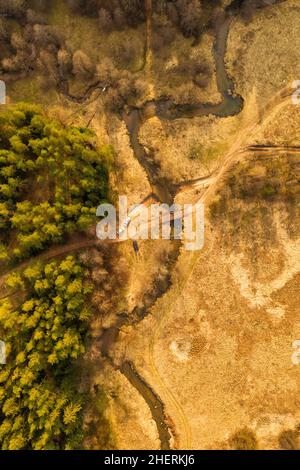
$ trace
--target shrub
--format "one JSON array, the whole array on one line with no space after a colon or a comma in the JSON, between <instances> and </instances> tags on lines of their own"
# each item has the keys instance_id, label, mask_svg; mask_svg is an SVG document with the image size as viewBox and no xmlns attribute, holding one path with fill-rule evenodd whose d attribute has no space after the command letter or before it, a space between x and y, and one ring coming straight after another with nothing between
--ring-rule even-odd
<instances>
[{"instance_id":1,"label":"shrub","mask_svg":"<svg viewBox=\"0 0 300 470\"><path fill-rule=\"evenodd\" d=\"M230 438L229 443L231 448L235 450L256 450L258 449L258 445L256 437L253 431L247 428L243 428L238 431Z\"/></svg>"},{"instance_id":2,"label":"shrub","mask_svg":"<svg viewBox=\"0 0 300 470\"><path fill-rule=\"evenodd\" d=\"M72 127L66 128L55 120L50 120L37 108L24 103L17 106L9 108L0 115L2 125L0 131L0 204L1 228L0 243L9 245L9 233L12 228L17 230L14 251L15 257L24 258L42 249L51 243L63 241L65 234L73 230L84 230L95 220L96 208L106 198L108 190L108 170L105 162L112 157L105 146L102 153L93 146L93 133L88 129ZM31 187L33 179L37 182L36 191L32 191Z\"/></svg>"}]
</instances>

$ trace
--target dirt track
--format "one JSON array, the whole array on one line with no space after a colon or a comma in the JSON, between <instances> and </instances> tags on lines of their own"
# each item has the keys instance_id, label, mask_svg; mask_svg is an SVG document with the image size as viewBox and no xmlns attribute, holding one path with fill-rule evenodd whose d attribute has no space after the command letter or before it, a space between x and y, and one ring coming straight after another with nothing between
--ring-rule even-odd
<instances>
[{"instance_id":1,"label":"dirt track","mask_svg":"<svg viewBox=\"0 0 300 470\"><path fill-rule=\"evenodd\" d=\"M242 158L250 157L255 153L266 154L271 156L275 154L286 153L296 153L300 152L300 147L294 147L251 145L244 146L247 139L254 134L262 122L251 121L241 132L227 153L223 157L223 161L218 169L211 176L181 183L177 187L177 196L190 193L195 190L203 190L198 202L205 203L214 193L218 185L227 171L231 168L231 166ZM192 438L190 428L183 409L174 394L168 389L159 373L155 363L154 350L155 343L163 329L167 317L162 317L159 321L149 341L148 355L148 359L151 371L160 390L163 394L162 398L166 408L170 400L177 412L177 419L172 415L172 420L176 423L180 422L183 433L179 433L181 441L180 448L190 448ZM57 257L83 249L105 243L119 243L125 240L120 239L112 240L98 240L96 237L92 239L82 235L64 245L53 247L31 259L20 263L17 267L7 270L0 278L0 286L3 287L7 275L11 272L15 270L23 269L34 260L46 260ZM281 107L289 104L292 91L285 89L280 92L271 100L272 106L267 105L264 119L269 119L271 115L276 114ZM191 276L198 257L197 252L192 255L187 277L182 280L181 288L173 302L175 305L181 295L182 290L189 280ZM152 193L150 195L141 202L148 205L152 202L157 202ZM8 292L7 296L12 295Z\"/></svg>"},{"instance_id":2,"label":"dirt track","mask_svg":"<svg viewBox=\"0 0 300 470\"><path fill-rule=\"evenodd\" d=\"M183 409L174 394L167 387L156 366L154 352L154 346L157 339L163 330L167 317L163 315L158 322L149 341L148 356L148 361L153 375L160 388L160 394L167 409L169 400L171 402L178 413L177 419L172 415L172 420L176 423L181 423L181 432L178 433L180 438L180 444L179 448L186 449L190 449L192 439L191 430ZM255 133L262 122L252 121L240 132L239 136L224 157L223 162L220 167L215 173L215 175L207 189L203 193L198 201L203 203L211 197L225 174L230 168L232 164L238 160L242 154L250 154L256 150L248 146L243 147L245 140ZM271 102L274 106L267 105L264 119L269 119L271 115L276 114L281 107L290 104L290 100L291 92L285 89L275 95ZM174 306L181 296L182 291L192 276L194 267L199 255L196 251L191 257L188 273L185 279L182 279L181 286L173 303ZM203 186L203 179L201 178L198 183L195 181L190 183L191 187L195 189L199 183L201 189ZM182 192L187 192L191 189L185 185ZM273 154L276 152L276 147L271 147ZM172 304L168 312L173 312ZM284 147L279 147L280 151L283 151Z\"/></svg>"}]
</instances>

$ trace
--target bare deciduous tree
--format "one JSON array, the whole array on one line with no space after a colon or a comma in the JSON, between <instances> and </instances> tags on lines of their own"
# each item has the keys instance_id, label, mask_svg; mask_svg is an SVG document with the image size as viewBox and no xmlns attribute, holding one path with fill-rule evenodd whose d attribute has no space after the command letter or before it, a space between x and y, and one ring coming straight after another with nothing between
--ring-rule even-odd
<instances>
[{"instance_id":1,"label":"bare deciduous tree","mask_svg":"<svg viewBox=\"0 0 300 470\"><path fill-rule=\"evenodd\" d=\"M72 70L72 56L71 52L67 49L63 48L58 51L57 58L59 69L60 76L65 79L71 74Z\"/></svg>"},{"instance_id":2,"label":"bare deciduous tree","mask_svg":"<svg viewBox=\"0 0 300 470\"><path fill-rule=\"evenodd\" d=\"M180 21L181 27L185 35L189 36L198 34L202 27L202 8L200 0L177 0L177 4L180 12L180 17L181 17Z\"/></svg>"},{"instance_id":3,"label":"bare deciduous tree","mask_svg":"<svg viewBox=\"0 0 300 470\"><path fill-rule=\"evenodd\" d=\"M109 11L103 8L101 8L98 13L98 22L101 30L107 32L108 32L112 29L113 25L113 22L111 14Z\"/></svg>"},{"instance_id":4,"label":"bare deciduous tree","mask_svg":"<svg viewBox=\"0 0 300 470\"><path fill-rule=\"evenodd\" d=\"M26 4L25 0L0 0L0 13L13 17L19 17L25 14L25 8Z\"/></svg>"}]
</instances>

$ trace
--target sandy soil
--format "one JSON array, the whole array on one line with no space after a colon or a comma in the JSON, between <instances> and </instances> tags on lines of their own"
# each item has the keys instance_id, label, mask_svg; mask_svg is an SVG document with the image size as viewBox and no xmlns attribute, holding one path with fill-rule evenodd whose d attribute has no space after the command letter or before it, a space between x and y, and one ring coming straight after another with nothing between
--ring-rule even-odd
<instances>
[{"instance_id":1,"label":"sandy soil","mask_svg":"<svg viewBox=\"0 0 300 470\"><path fill-rule=\"evenodd\" d=\"M257 232L256 245L260 247L255 263L247 248L245 233L232 239L225 226L207 224L205 248L200 252L193 253L182 250L172 274L172 287L156 303L145 320L136 327L125 328L116 347L116 359L130 358L140 374L161 398L175 430L174 448L227 448L229 436L244 425L255 431L261 448L278 448L278 432L295 427L300 422L299 369L291 363L292 342L300 337L299 286L299 239L297 234L291 240L280 222L287 215L279 205L274 213L276 236L268 239L263 229ZM231 170L232 160L238 150L247 145L256 143L299 145L299 109L288 104L289 98L266 117L261 112L265 103L292 80L300 78L299 7L297 0L290 0L284 4L259 12L250 25L237 20L230 31L227 59L228 70L237 82L237 91L245 98L245 108L239 116L223 119L212 117L184 119L169 123L154 118L147 121L141 129L140 140L147 148L153 148L163 172L177 182L203 176L215 171L219 178L207 192L206 204L211 202L217 190L223 186L225 173ZM96 374L95 382L103 386L109 398L110 405L107 413L120 449L155 449L159 447L157 430L146 402L121 374L108 365ZM113 186L116 191L129 196L130 203L139 202L151 192L145 172L134 157L124 123L117 118L103 119L101 106L92 104L87 107L84 122L90 121L101 141L112 143L116 150L116 164ZM139 257L134 256L131 245L129 241L120 248L128 276L120 301L130 310L143 302L144 295L165 266L165 256L172 248L166 243L141 242ZM189 157L191 149L196 146L203 148L203 155L212 154L209 167ZM30 84L29 91L17 85L11 88L12 100L34 95L35 89ZM199 99L206 101L208 96L218 101L218 94L213 80ZM193 54L205 51L209 60L212 40L208 37ZM155 94L164 93L163 85L152 82ZM177 53L183 55L190 45L187 39ZM198 199L203 193L190 193L188 202ZM79 107L71 105L65 112L78 114ZM175 52L170 50L170 62L165 67L172 66ZM257 164L253 170L259 176L263 170ZM54 104L66 106L56 95ZM153 71L162 65L154 60Z\"/></svg>"},{"instance_id":2,"label":"sandy soil","mask_svg":"<svg viewBox=\"0 0 300 470\"><path fill-rule=\"evenodd\" d=\"M227 65L230 75L234 77L237 86L237 90L247 102L250 94L254 93L259 107L263 106L268 99L278 90L290 82L299 79L300 73L299 47L300 43L300 24L298 20L300 12L300 6L298 0L290 0L256 13L252 21L248 24L241 20L237 20L230 30L227 52Z\"/></svg>"}]
</instances>

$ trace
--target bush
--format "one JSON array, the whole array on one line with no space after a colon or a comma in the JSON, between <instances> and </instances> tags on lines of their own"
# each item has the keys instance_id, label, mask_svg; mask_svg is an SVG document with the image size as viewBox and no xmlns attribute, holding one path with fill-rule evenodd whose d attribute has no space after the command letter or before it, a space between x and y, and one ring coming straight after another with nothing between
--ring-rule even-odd
<instances>
[{"instance_id":1,"label":"bush","mask_svg":"<svg viewBox=\"0 0 300 470\"><path fill-rule=\"evenodd\" d=\"M287 430L285 431L284 431L280 434L278 439L280 447L285 450L298 450L300 449L299 444L299 432L296 430Z\"/></svg>"},{"instance_id":2,"label":"bush","mask_svg":"<svg viewBox=\"0 0 300 470\"><path fill-rule=\"evenodd\" d=\"M76 389L73 381L69 380L71 365L84 351L84 341L87 324L91 312L86 306L86 298L92 291L91 285L87 284L85 270L77 260L70 256L60 262L53 261L45 265L39 264L31 265L21 274L13 273L8 280L8 287L19 288L22 300L17 308L9 300L0 301L0 332L5 336L8 354L8 361L6 367L0 371L1 392L0 397L0 445L2 450L32 449L36 450L53 449L71 449L80 447L82 439L82 416L83 398Z\"/></svg>"},{"instance_id":3,"label":"bush","mask_svg":"<svg viewBox=\"0 0 300 470\"><path fill-rule=\"evenodd\" d=\"M63 241L65 234L73 230L84 230L95 220L96 208L107 197L108 187L108 170L105 162L111 157L105 146L102 153L93 146L93 133L88 129L72 127L66 128L61 124L49 119L37 107L21 104L17 106L9 108L0 115L1 126L0 135L0 197L1 233L3 245L9 245L9 235L12 228L16 229L16 241L13 254L19 258L24 258L44 248L51 243ZM36 182L35 191L31 188L33 178Z\"/></svg>"},{"instance_id":4,"label":"bush","mask_svg":"<svg viewBox=\"0 0 300 470\"><path fill-rule=\"evenodd\" d=\"M256 437L253 431L247 428L243 428L235 433L230 439L229 442L231 448L235 450L256 450L258 449L258 445Z\"/></svg>"}]
</instances>

